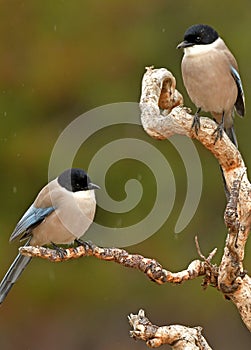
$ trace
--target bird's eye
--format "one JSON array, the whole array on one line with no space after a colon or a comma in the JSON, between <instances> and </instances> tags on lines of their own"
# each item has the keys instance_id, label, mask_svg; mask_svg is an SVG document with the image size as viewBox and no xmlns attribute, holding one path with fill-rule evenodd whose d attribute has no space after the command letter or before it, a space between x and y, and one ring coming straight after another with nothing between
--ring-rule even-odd
<instances>
[{"instance_id":1,"label":"bird's eye","mask_svg":"<svg viewBox=\"0 0 251 350\"><path fill-rule=\"evenodd\" d=\"M201 42L201 38L202 37L198 36L197 35L196 40L197 43Z\"/></svg>"}]
</instances>

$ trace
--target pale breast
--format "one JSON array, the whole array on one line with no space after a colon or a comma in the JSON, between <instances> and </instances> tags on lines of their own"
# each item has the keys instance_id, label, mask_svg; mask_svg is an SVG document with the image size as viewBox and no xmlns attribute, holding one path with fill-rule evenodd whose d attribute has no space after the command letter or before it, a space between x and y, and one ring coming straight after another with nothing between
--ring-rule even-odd
<instances>
[{"instance_id":1,"label":"pale breast","mask_svg":"<svg viewBox=\"0 0 251 350\"><path fill-rule=\"evenodd\" d=\"M237 89L236 84L231 74L229 61L223 50L217 50L213 49L209 52L205 52L195 55L185 54L182 61L182 72L184 84L191 99L195 105L205 111L219 113L232 111L237 98Z\"/></svg>"},{"instance_id":2,"label":"pale breast","mask_svg":"<svg viewBox=\"0 0 251 350\"><path fill-rule=\"evenodd\" d=\"M32 230L33 237L31 243L31 244L39 246L53 242L57 244L65 244L72 243L76 238L80 238L86 232L93 221L95 215L96 205L94 191L82 191L73 193L66 190L63 191L55 189L50 194L51 198L51 202L55 208L55 209L49 216L44 219L44 221Z\"/></svg>"}]
</instances>

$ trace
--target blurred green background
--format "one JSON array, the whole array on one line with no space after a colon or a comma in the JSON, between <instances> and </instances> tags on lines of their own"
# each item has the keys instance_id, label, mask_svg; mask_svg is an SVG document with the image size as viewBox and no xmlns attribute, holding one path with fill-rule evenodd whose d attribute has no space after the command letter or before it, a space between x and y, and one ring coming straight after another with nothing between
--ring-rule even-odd
<instances>
[{"instance_id":1,"label":"blurred green background","mask_svg":"<svg viewBox=\"0 0 251 350\"><path fill-rule=\"evenodd\" d=\"M184 90L180 72L181 52L175 49L187 27L195 23L206 23L215 27L225 40L237 58L246 95L247 116L242 120L236 117L235 126L240 148L249 169L251 165L249 130L251 126L249 117L251 73L250 25L251 2L246 0L202 2L198 0L156 1L131 1L112 0L105 2L95 0L71 1L58 0L38 2L13 0L0 2L0 143L1 175L0 264L2 276L17 253L18 243L9 245L8 239L16 223L48 178L48 164L53 147L59 135L69 123L82 113L105 104L124 101L137 102L140 94L141 80L145 66L168 67L176 77L178 88L184 95L186 105L194 108ZM213 288L202 291L199 279L179 286L166 285L160 286L154 284L137 271L129 270L115 264L88 258L57 265L35 258L0 308L0 349L102 349L146 349L145 344L129 338L128 314L143 308L152 321L160 325L177 323L194 326L199 325L204 326L204 333L213 348L230 350L238 348L250 349L250 334L242 323L235 307ZM193 236L198 235L202 251L206 254L216 246L218 251L215 261L219 262L226 233L222 216L225 208L225 199L218 164L209 152L195 142L201 158L203 173L203 189L202 198L194 218L182 233L175 235L174 228L186 195L186 174L181 161L168 141L159 142L151 139L141 130L122 129L123 137L130 137L134 132L163 150L167 149L168 159L174 173L177 187L176 199L173 211L164 225L155 235L141 243L127 248L131 252L155 258L170 270L177 271L185 268L190 261L197 257ZM116 165L106 180L111 196L123 196L123 183L131 176L141 175L144 189L146 207L142 206L140 210L148 210L152 200L152 183L148 178L146 170L127 160ZM78 159L75 165L88 169L89 154L94 154L100 142L116 139L118 130L108 130L108 134L99 134L87 143L83 157ZM97 220L112 226L120 219L120 215L109 215L98 209ZM133 213L123 216L124 226L145 213ZM250 271L251 261L249 243L244 267ZM96 174L90 174L94 182Z\"/></svg>"}]
</instances>

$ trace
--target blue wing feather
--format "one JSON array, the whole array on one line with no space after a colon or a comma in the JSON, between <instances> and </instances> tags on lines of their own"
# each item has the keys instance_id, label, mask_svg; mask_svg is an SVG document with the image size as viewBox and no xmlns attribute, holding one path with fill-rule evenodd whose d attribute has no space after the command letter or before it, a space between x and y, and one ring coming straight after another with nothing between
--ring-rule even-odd
<instances>
[{"instance_id":1,"label":"blue wing feather","mask_svg":"<svg viewBox=\"0 0 251 350\"><path fill-rule=\"evenodd\" d=\"M17 224L12 234L11 233L10 241L14 240L16 238L31 228L31 227L36 225L43 221L45 217L49 215L51 212L55 210L55 208L54 207L40 208L36 208L36 207L32 205L25 213L18 223Z\"/></svg>"},{"instance_id":2,"label":"blue wing feather","mask_svg":"<svg viewBox=\"0 0 251 350\"><path fill-rule=\"evenodd\" d=\"M240 116L244 116L245 110L245 103L244 92L241 79L239 74L237 70L232 66L229 68L231 69L231 73L235 81L237 86L238 92L237 101L236 99L235 107L237 112Z\"/></svg>"}]
</instances>

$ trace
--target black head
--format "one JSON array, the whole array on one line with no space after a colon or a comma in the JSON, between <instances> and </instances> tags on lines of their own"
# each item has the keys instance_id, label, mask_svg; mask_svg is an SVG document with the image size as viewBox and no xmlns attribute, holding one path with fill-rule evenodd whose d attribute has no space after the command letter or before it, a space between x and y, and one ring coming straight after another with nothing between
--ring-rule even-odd
<instances>
[{"instance_id":1,"label":"black head","mask_svg":"<svg viewBox=\"0 0 251 350\"><path fill-rule=\"evenodd\" d=\"M184 35L184 41L177 46L177 48L183 48L195 45L204 45L213 43L213 42L219 38L219 36L217 32L211 27L207 25L202 24L198 24L192 26L187 29Z\"/></svg>"},{"instance_id":2,"label":"black head","mask_svg":"<svg viewBox=\"0 0 251 350\"><path fill-rule=\"evenodd\" d=\"M58 179L58 183L63 187L69 191L74 192L81 191L85 191L93 189L98 189L99 187L91 182L90 178L86 172L82 169L76 168L66 169L62 174L59 175Z\"/></svg>"}]
</instances>

